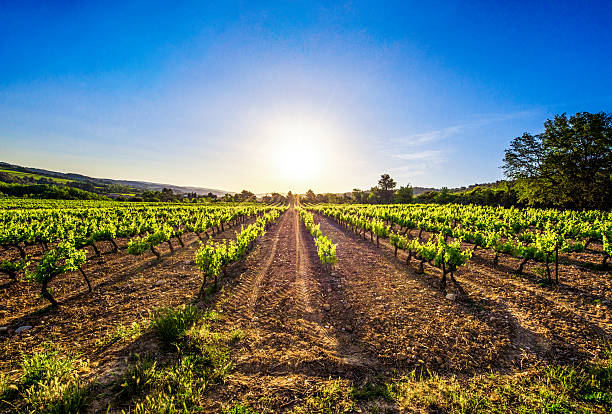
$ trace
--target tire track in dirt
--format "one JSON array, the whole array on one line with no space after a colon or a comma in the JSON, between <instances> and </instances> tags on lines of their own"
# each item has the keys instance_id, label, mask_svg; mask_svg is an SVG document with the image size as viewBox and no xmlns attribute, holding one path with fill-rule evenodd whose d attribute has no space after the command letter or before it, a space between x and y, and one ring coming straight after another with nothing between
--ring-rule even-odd
<instances>
[{"instance_id":1,"label":"tire track in dirt","mask_svg":"<svg viewBox=\"0 0 612 414\"><path fill-rule=\"evenodd\" d=\"M311 323L310 328L318 337L313 339L325 344L332 350L331 357L335 364L334 373L339 373L352 378L367 376L372 376L381 369L381 363L363 349L359 336L352 331L353 318L350 310L345 307L347 302L342 289L338 289L334 281L336 273L330 274L322 269L313 238L299 220L298 214L295 214L295 226L297 263L296 274L298 287L303 306L303 318Z\"/></svg>"},{"instance_id":2,"label":"tire track in dirt","mask_svg":"<svg viewBox=\"0 0 612 414\"><path fill-rule=\"evenodd\" d=\"M359 345L359 336L341 329L348 323L345 312L339 308L341 292L329 292L324 288L329 285L328 277L320 264L313 240L299 220L295 210L289 209L273 230L274 237L264 237L259 247L248 259L248 270L238 277L234 288L229 288L223 299L218 302L218 310L224 316L218 324L218 329L229 331L240 328L246 335L241 347L232 352L235 369L224 387L222 401L234 400L245 395L267 395L285 392L295 398L296 389L311 390L312 384L328 381L330 377L341 375L345 378L364 378L377 372L381 364L366 353ZM250 319L236 312L248 307L252 311ZM329 311L323 310L326 303L332 304ZM250 297L255 297L254 304L247 303ZM256 283L258 293L254 295ZM218 402L209 402L214 406Z\"/></svg>"},{"instance_id":3,"label":"tire track in dirt","mask_svg":"<svg viewBox=\"0 0 612 414\"><path fill-rule=\"evenodd\" d=\"M298 214L294 214L294 234L296 242L296 281L302 304L302 311L304 315L304 319L320 324L322 319L320 314L315 312L312 303L313 295L308 290L306 283L308 269L307 266L308 254L303 242L301 235L299 218Z\"/></svg>"},{"instance_id":4,"label":"tire track in dirt","mask_svg":"<svg viewBox=\"0 0 612 414\"><path fill-rule=\"evenodd\" d=\"M275 236L274 234L271 250L260 271L255 275L251 284L252 288L248 298L247 306L247 318L252 319L254 314L255 308L260 295L260 287L264 278L270 271L271 266L277 254L277 248L280 238L280 234L289 219L288 213L285 213L276 229Z\"/></svg>"},{"instance_id":5,"label":"tire track in dirt","mask_svg":"<svg viewBox=\"0 0 612 414\"><path fill-rule=\"evenodd\" d=\"M327 315L323 322L323 305L326 300L323 294L320 281L322 270L312 241L301 225L295 210L289 210L278 224L273 240L264 241L261 252L253 260L256 264L254 270L243 275L237 287L228 293L227 306L222 306L222 312L231 320L230 325L244 328L245 322L256 342L249 347L258 350L248 357L248 364L254 366L253 360L257 360L258 370L289 374L294 373L327 376L337 371L339 366L352 360L342 356L342 348L339 344L334 326L342 326L343 322L335 321Z\"/></svg>"}]
</instances>

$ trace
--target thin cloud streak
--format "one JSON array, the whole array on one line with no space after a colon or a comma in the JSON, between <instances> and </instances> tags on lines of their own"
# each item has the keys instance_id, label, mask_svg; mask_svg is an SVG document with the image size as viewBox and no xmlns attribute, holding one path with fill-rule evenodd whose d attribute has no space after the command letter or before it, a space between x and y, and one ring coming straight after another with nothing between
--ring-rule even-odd
<instances>
[{"instance_id":1,"label":"thin cloud streak","mask_svg":"<svg viewBox=\"0 0 612 414\"><path fill-rule=\"evenodd\" d=\"M417 146L439 141L456 135L461 132L466 130L496 123L535 115L539 111L533 110L522 111L505 114L499 114L479 116L479 119L472 121L462 123L443 128L425 132L412 134L390 140L391 143L407 146Z\"/></svg>"},{"instance_id":2,"label":"thin cloud streak","mask_svg":"<svg viewBox=\"0 0 612 414\"><path fill-rule=\"evenodd\" d=\"M414 152L395 154L393 156L400 159L413 161L414 160L431 160L429 161L439 160L443 159L443 152L438 150L425 150L427 151Z\"/></svg>"}]
</instances>

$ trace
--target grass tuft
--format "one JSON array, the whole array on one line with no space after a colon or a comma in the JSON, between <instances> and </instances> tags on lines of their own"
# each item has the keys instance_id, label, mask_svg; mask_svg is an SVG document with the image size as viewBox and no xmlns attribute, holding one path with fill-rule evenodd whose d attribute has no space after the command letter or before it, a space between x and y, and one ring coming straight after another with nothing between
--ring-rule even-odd
<instances>
[{"instance_id":1,"label":"grass tuft","mask_svg":"<svg viewBox=\"0 0 612 414\"><path fill-rule=\"evenodd\" d=\"M144 394L147 390L151 389L159 375L156 369L156 362L146 357L142 358L137 353L133 357L135 362L130 365L124 374L120 386L120 394L128 398Z\"/></svg>"},{"instance_id":2,"label":"grass tuft","mask_svg":"<svg viewBox=\"0 0 612 414\"><path fill-rule=\"evenodd\" d=\"M579 367L569 366L546 366L530 372L511 375L492 374L488 376L479 376L466 381L459 381L455 377L443 378L434 373L423 376L412 373L392 385L391 394L403 409L409 410L421 407L427 410L454 413L501 413L505 412L572 413L612 412L612 360L609 353L603 351L604 358L595 361L591 364Z\"/></svg>"},{"instance_id":3,"label":"grass tuft","mask_svg":"<svg viewBox=\"0 0 612 414\"><path fill-rule=\"evenodd\" d=\"M364 385L359 387L355 387L351 389L351 397L356 400L369 401L380 399L382 399L388 402L393 402L394 400L393 387L389 384L379 384L367 383Z\"/></svg>"},{"instance_id":4,"label":"grass tuft","mask_svg":"<svg viewBox=\"0 0 612 414\"><path fill-rule=\"evenodd\" d=\"M134 321L130 326L126 326L122 324L118 325L103 338L97 342L95 346L98 349L105 348L118 342L124 339L136 339L142 332L142 328L140 324Z\"/></svg>"},{"instance_id":5,"label":"grass tuft","mask_svg":"<svg viewBox=\"0 0 612 414\"><path fill-rule=\"evenodd\" d=\"M168 345L177 341L184 333L200 316L198 308L193 305L184 305L176 308L165 307L156 310L151 313L151 325L153 329L164 343Z\"/></svg>"},{"instance_id":6,"label":"grass tuft","mask_svg":"<svg viewBox=\"0 0 612 414\"><path fill-rule=\"evenodd\" d=\"M67 413L78 412L83 406L86 400L87 390L80 374L87 369L88 364L70 355L62 355L58 349L46 344L42 350L38 350L31 353L22 355L21 374L14 382L7 375L0 375L0 408L14 407L18 412L35 413Z\"/></svg>"},{"instance_id":7,"label":"grass tuft","mask_svg":"<svg viewBox=\"0 0 612 414\"><path fill-rule=\"evenodd\" d=\"M237 404L229 408L222 410L221 414L258 414L258 412L251 408L247 406L241 404Z\"/></svg>"},{"instance_id":8,"label":"grass tuft","mask_svg":"<svg viewBox=\"0 0 612 414\"><path fill-rule=\"evenodd\" d=\"M172 337L178 353L168 365L160 368L153 362L142 359L124 375L122 387L126 390L124 394L141 397L129 412L138 414L161 413L182 413L196 411L200 405L205 392L212 384L216 383L228 374L232 366L228 351L228 337L210 331L209 325L205 323L206 317L202 317L199 322L190 328L176 330ZM165 313L163 317L164 327L168 320L174 321L183 317L175 318L175 311ZM194 314L188 311L190 315Z\"/></svg>"},{"instance_id":9,"label":"grass tuft","mask_svg":"<svg viewBox=\"0 0 612 414\"><path fill-rule=\"evenodd\" d=\"M306 398L304 403L293 408L290 412L296 414L316 413L321 414L341 414L354 412L356 408L355 403L352 398L352 390L346 383L340 380L331 380L326 383L318 386L314 394Z\"/></svg>"}]
</instances>

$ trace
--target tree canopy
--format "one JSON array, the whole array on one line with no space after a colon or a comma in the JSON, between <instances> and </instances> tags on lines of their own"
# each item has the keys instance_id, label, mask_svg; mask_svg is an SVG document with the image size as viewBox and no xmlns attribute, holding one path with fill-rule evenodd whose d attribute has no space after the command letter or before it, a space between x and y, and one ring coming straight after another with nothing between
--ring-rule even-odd
<instances>
[{"instance_id":1,"label":"tree canopy","mask_svg":"<svg viewBox=\"0 0 612 414\"><path fill-rule=\"evenodd\" d=\"M515 180L515 186L520 200L528 204L582 209L595 208L605 209L612 207L612 128L612 115L602 112L596 113L580 112L568 118L565 114L557 115L551 120L546 120L544 132L534 135L527 133L514 139L505 153L503 169L507 177Z\"/></svg>"}]
</instances>

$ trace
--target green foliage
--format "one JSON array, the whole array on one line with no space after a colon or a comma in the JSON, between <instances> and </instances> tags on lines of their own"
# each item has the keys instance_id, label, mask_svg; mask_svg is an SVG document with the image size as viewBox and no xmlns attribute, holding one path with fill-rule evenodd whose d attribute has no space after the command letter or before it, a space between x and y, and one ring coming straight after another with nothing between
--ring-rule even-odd
<instances>
[{"instance_id":1,"label":"green foliage","mask_svg":"<svg viewBox=\"0 0 612 414\"><path fill-rule=\"evenodd\" d=\"M75 188L64 186L45 184L28 185L26 184L10 184L0 183L0 194L2 193L10 196L31 198L48 199L82 200L109 200L108 198L91 192L82 190Z\"/></svg>"},{"instance_id":2,"label":"green foliage","mask_svg":"<svg viewBox=\"0 0 612 414\"><path fill-rule=\"evenodd\" d=\"M304 224L315 240L315 244L319 258L323 264L332 265L337 262L336 248L338 244L333 244L322 232L320 229L320 225L315 225L313 215L304 209L298 209L298 212L300 219Z\"/></svg>"},{"instance_id":3,"label":"green foliage","mask_svg":"<svg viewBox=\"0 0 612 414\"><path fill-rule=\"evenodd\" d=\"M445 242L443 235L438 235L436 255L434 262L437 266L444 264L446 268L452 271L458 267L464 265L471 258L473 251L471 250L462 250L460 241L458 240L451 242Z\"/></svg>"},{"instance_id":4,"label":"green foliage","mask_svg":"<svg viewBox=\"0 0 612 414\"><path fill-rule=\"evenodd\" d=\"M119 384L120 394L125 398L132 398L143 394L152 388L159 376L159 374L156 370L156 362L146 357L142 358L137 354L132 357L134 360L128 367L123 376L120 385Z\"/></svg>"},{"instance_id":5,"label":"green foliage","mask_svg":"<svg viewBox=\"0 0 612 414\"><path fill-rule=\"evenodd\" d=\"M27 280L39 283L47 282L56 276L65 273L76 270L86 262L86 253L81 250L77 250L72 242L66 241L58 245L57 248L51 250L46 253L38 264L35 271L27 274Z\"/></svg>"},{"instance_id":6,"label":"green foliage","mask_svg":"<svg viewBox=\"0 0 612 414\"><path fill-rule=\"evenodd\" d=\"M409 185L408 185L404 187L403 186L398 189L395 193L394 203L403 204L411 203L413 200L413 188Z\"/></svg>"},{"instance_id":7,"label":"green foliage","mask_svg":"<svg viewBox=\"0 0 612 414\"><path fill-rule=\"evenodd\" d=\"M416 408L452 413L504 413L508 412L525 413L574 413L609 412L612 407L612 362L609 355L582 367L548 365L522 375L507 375L493 374L460 381L456 377L445 378L431 372L426 376L419 376L415 372L390 385L394 397L402 409L409 410Z\"/></svg>"},{"instance_id":8,"label":"green foliage","mask_svg":"<svg viewBox=\"0 0 612 414\"><path fill-rule=\"evenodd\" d=\"M612 207L612 195L609 190L612 186L612 115L603 112L597 113L581 112L568 118L565 114L557 115L552 119L545 122L545 130L542 134L534 135L526 133L514 139L505 154L503 168L507 176L516 181L516 187L520 199L531 205L543 205L576 208L604 209Z\"/></svg>"},{"instance_id":9,"label":"green foliage","mask_svg":"<svg viewBox=\"0 0 612 414\"><path fill-rule=\"evenodd\" d=\"M358 387L353 387L351 390L351 395L354 400L370 401L374 400L381 399L387 402L393 402L394 398L393 387L389 384L382 383L376 384L370 382Z\"/></svg>"},{"instance_id":10,"label":"green foliage","mask_svg":"<svg viewBox=\"0 0 612 414\"><path fill-rule=\"evenodd\" d=\"M214 277L216 282L218 277L226 266L231 263L240 260L247 254L249 247L254 240L265 233L267 224L276 220L280 214L278 210L272 210L256 220L256 222L250 225L246 228L242 227L240 233L237 234L236 240L219 242L215 242L211 240L206 244L201 244L200 248L196 253L196 264L204 276L201 292L204 290L207 277Z\"/></svg>"},{"instance_id":11,"label":"green foliage","mask_svg":"<svg viewBox=\"0 0 612 414\"><path fill-rule=\"evenodd\" d=\"M255 410L245 405L239 404L237 404L225 409L220 413L225 414L257 414L259 413Z\"/></svg>"},{"instance_id":12,"label":"green foliage","mask_svg":"<svg viewBox=\"0 0 612 414\"><path fill-rule=\"evenodd\" d=\"M228 374L232 367L228 352L227 337L211 332L210 328L205 322L206 317L184 333L176 344L178 355L171 363L161 368L154 362L136 357L136 362L120 380L120 387L123 391L122 401L127 397L132 399L138 398L133 408L128 412L137 413L177 413L198 412L205 392L211 385L220 381Z\"/></svg>"},{"instance_id":13,"label":"green foliage","mask_svg":"<svg viewBox=\"0 0 612 414\"><path fill-rule=\"evenodd\" d=\"M116 328L111 331L103 338L97 341L96 345L97 349L106 347L118 342L126 338L134 339L141 334L143 329L139 323L133 322L130 326L126 326L120 323Z\"/></svg>"},{"instance_id":14,"label":"green foliage","mask_svg":"<svg viewBox=\"0 0 612 414\"><path fill-rule=\"evenodd\" d=\"M128 246L127 250L129 254L133 255L138 256L144 253L150 249L150 244L148 240L148 233L142 237L139 237L132 239L128 242Z\"/></svg>"},{"instance_id":15,"label":"green foliage","mask_svg":"<svg viewBox=\"0 0 612 414\"><path fill-rule=\"evenodd\" d=\"M314 393L310 396L301 404L293 408L289 413L296 414L308 414L312 413L321 414L339 414L355 412L356 406L353 400L352 389L346 384L339 380L331 380L318 386Z\"/></svg>"},{"instance_id":16,"label":"green foliage","mask_svg":"<svg viewBox=\"0 0 612 414\"><path fill-rule=\"evenodd\" d=\"M86 261L86 255L85 251L75 249L73 240L68 240L60 243L56 248L48 251L39 262L34 272L26 273L26 280L37 283L41 285L41 295L50 302L54 306L59 305L47 289L47 286L56 276L79 269Z\"/></svg>"},{"instance_id":17,"label":"green foliage","mask_svg":"<svg viewBox=\"0 0 612 414\"><path fill-rule=\"evenodd\" d=\"M0 272L8 274L11 279L17 280L18 274L26 271L27 267L30 263L27 259L19 259L21 260L14 261L8 260L4 260L0 261Z\"/></svg>"},{"instance_id":18,"label":"green foliage","mask_svg":"<svg viewBox=\"0 0 612 414\"><path fill-rule=\"evenodd\" d=\"M49 345L45 345L43 349L23 355L20 369L21 373L17 380L12 381L6 376L0 376L0 387L1 397L8 406L4 406L0 400L0 408L20 407L20 412L31 413L44 413L55 414L79 412L86 400L86 389L84 381L80 378L80 372L87 370L87 363L79 360L69 355L62 355L60 350Z\"/></svg>"},{"instance_id":19,"label":"green foliage","mask_svg":"<svg viewBox=\"0 0 612 414\"><path fill-rule=\"evenodd\" d=\"M602 238L603 242L603 250L606 255L607 253L607 256L612 257L612 242L611 244L612 237L610 237L606 234L604 234Z\"/></svg>"},{"instance_id":20,"label":"green foliage","mask_svg":"<svg viewBox=\"0 0 612 414\"><path fill-rule=\"evenodd\" d=\"M175 308L166 307L160 308L152 312L150 316L151 322L151 326L160 339L166 344L170 344L178 340L184 333L200 316L198 308L193 305L182 305Z\"/></svg>"}]
</instances>

